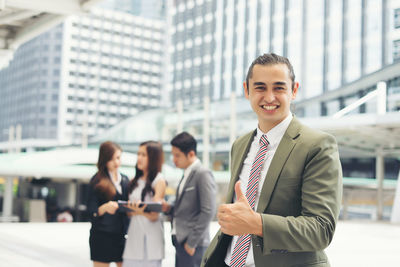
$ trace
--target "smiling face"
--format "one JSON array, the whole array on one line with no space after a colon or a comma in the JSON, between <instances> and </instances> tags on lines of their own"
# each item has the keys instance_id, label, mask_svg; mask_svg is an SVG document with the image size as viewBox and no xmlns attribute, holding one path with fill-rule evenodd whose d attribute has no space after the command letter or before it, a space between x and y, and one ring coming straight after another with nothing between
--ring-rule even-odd
<instances>
[{"instance_id":1,"label":"smiling face","mask_svg":"<svg viewBox=\"0 0 400 267\"><path fill-rule=\"evenodd\" d=\"M245 96L250 102L252 108L257 115L260 129L264 132L267 132L286 118L290 112L290 106L291 102L296 96L298 88L298 83L294 84L292 90L292 82L289 73L288 67L284 64L278 64L262 65L256 64L253 68L251 77L249 80L249 84L244 83Z\"/></svg>"}]
</instances>

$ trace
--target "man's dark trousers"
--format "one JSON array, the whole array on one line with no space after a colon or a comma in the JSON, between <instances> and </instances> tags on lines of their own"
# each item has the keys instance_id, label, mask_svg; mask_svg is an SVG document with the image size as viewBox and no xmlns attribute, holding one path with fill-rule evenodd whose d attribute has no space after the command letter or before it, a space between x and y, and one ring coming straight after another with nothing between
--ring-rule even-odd
<instances>
[{"instance_id":1,"label":"man's dark trousers","mask_svg":"<svg viewBox=\"0 0 400 267\"><path fill-rule=\"evenodd\" d=\"M196 247L195 254L191 256L185 251L184 246L184 242L180 245L173 236L172 238L173 246L174 244L176 250L175 263L175 267L200 267L202 257L207 247L201 246Z\"/></svg>"}]
</instances>

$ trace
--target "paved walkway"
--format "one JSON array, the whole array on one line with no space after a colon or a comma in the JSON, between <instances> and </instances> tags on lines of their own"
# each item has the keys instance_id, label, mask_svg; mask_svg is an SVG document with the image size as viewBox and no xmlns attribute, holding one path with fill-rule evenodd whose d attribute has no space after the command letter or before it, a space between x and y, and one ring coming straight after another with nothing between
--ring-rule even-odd
<instances>
[{"instance_id":1,"label":"paved walkway","mask_svg":"<svg viewBox=\"0 0 400 267\"><path fill-rule=\"evenodd\" d=\"M89 251L88 240L90 224L86 223L0 223L0 267L37 267L92 266L89 257ZM333 241L326 251L333 267L395 267L400 266L400 225L387 223L340 221ZM163 263L163 267L174 267L174 251L169 236L170 230L169 223L165 223L166 240L166 257ZM212 223L212 233L217 231L218 223Z\"/></svg>"}]
</instances>

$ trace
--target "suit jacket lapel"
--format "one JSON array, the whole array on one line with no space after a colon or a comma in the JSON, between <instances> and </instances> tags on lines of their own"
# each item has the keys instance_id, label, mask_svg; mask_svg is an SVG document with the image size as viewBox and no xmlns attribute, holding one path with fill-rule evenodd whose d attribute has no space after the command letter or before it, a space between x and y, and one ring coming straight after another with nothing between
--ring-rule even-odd
<instances>
[{"instance_id":1,"label":"suit jacket lapel","mask_svg":"<svg viewBox=\"0 0 400 267\"><path fill-rule=\"evenodd\" d=\"M257 212L264 212L268 205L273 191L278 178L285 164L288 157L295 146L297 137L300 135L299 130L301 125L294 116L288 128L283 136L281 141L275 153L269 168L265 179L263 185L260 195L259 203L257 208Z\"/></svg>"},{"instance_id":2,"label":"suit jacket lapel","mask_svg":"<svg viewBox=\"0 0 400 267\"><path fill-rule=\"evenodd\" d=\"M233 202L234 190L234 186L236 182L239 178L240 173L242 169L244 161L245 160L250 149L251 144L258 130L254 130L254 131L246 135L243 140L242 140L236 144L235 150L238 151L235 153L240 153L240 151L244 151L241 155L240 161L235 160L235 162L232 161L232 164L231 169L232 167L230 183L228 187L228 192L226 200L226 203L231 203Z\"/></svg>"},{"instance_id":3,"label":"suit jacket lapel","mask_svg":"<svg viewBox=\"0 0 400 267\"><path fill-rule=\"evenodd\" d=\"M121 182L122 196L126 197L127 196L129 195L128 188L128 183L129 183L123 174L122 176L121 174Z\"/></svg>"},{"instance_id":4,"label":"suit jacket lapel","mask_svg":"<svg viewBox=\"0 0 400 267\"><path fill-rule=\"evenodd\" d=\"M184 187L182 187L181 195L180 193L178 196L178 202L177 200L178 204L181 200L183 195L184 195L185 189L188 185L191 180L192 180L197 169L197 166L194 166L191 171L189 175L186 180L185 184L183 185L179 185Z\"/></svg>"}]
</instances>

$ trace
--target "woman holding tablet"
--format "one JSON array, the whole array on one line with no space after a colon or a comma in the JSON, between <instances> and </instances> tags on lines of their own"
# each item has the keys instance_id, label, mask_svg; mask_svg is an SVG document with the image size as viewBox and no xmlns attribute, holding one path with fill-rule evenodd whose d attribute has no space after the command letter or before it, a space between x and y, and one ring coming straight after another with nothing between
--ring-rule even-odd
<instances>
[{"instance_id":1,"label":"woman holding tablet","mask_svg":"<svg viewBox=\"0 0 400 267\"><path fill-rule=\"evenodd\" d=\"M122 149L115 143L108 141L101 144L99 151L99 155L97 165L98 170L94 176L90 180L88 196L87 209L91 218L91 225L89 242L91 259L94 267L106 267L110 265L110 262L116 262L118 267L122 267L122 254L124 250L126 229L128 223L128 219L125 212L119 212L117 201L126 201L128 198L128 189L129 179L118 171L121 164L121 157Z\"/></svg>"},{"instance_id":2,"label":"woman holding tablet","mask_svg":"<svg viewBox=\"0 0 400 267\"><path fill-rule=\"evenodd\" d=\"M164 234L163 223L158 212L149 212L145 211L146 207L143 202L161 202L164 198L166 187L166 182L162 176L161 171L164 157L163 154L162 145L158 142L152 141L148 141L140 144L138 152L135 177L131 181L129 185L129 199L130 203L126 206L133 211L127 213L131 218L128 231L128 235L123 256L123 267L132 267L136 266L145 267L161 267L161 263L164 256Z\"/></svg>"}]
</instances>

